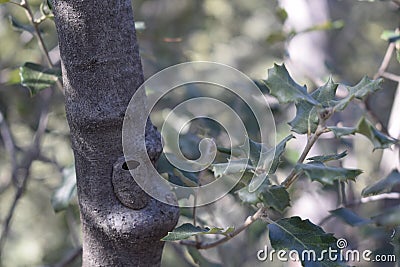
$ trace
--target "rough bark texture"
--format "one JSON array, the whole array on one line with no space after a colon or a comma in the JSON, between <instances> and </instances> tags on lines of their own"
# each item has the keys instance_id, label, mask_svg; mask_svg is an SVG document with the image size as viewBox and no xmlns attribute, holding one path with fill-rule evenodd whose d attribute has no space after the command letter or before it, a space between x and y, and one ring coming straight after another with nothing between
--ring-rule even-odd
<instances>
[{"instance_id":1,"label":"rough bark texture","mask_svg":"<svg viewBox=\"0 0 400 267\"><path fill-rule=\"evenodd\" d=\"M63 0L53 0L55 19L58 32L63 74L63 80L66 97L66 113L71 132L72 145L74 150L77 176L77 183L83 234L83 266L155 266L160 265L163 243L158 240L176 225L178 217L178 209L150 198L136 201L134 198L143 198L143 194L138 187L133 187L133 199L129 194L129 188L123 187L119 198L114 192L112 183L118 180L115 176L122 175L126 184L126 169L119 172L115 168L121 167L122 146L121 141L123 117L131 96L143 81L143 74L135 35L134 24L130 0L93 1ZM146 144L153 160L158 157L160 150L159 135L149 126L153 130L146 138ZM121 203L120 199L128 196L128 204Z\"/></svg>"}]
</instances>

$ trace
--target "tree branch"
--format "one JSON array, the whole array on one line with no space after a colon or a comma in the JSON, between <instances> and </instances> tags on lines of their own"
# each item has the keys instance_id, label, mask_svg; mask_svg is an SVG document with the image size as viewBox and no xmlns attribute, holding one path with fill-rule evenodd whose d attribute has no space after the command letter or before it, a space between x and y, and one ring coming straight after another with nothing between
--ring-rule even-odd
<instances>
[{"instance_id":1,"label":"tree branch","mask_svg":"<svg viewBox=\"0 0 400 267\"><path fill-rule=\"evenodd\" d=\"M325 122L319 124L316 131L308 137L306 145L304 148L302 153L299 158L297 162L297 164L303 163L311 149L320 136L322 134L326 132L326 128L321 125ZM289 188L294 181L300 176L302 172L298 172L294 167L292 170L285 180L281 183L285 188Z\"/></svg>"},{"instance_id":2,"label":"tree branch","mask_svg":"<svg viewBox=\"0 0 400 267\"><path fill-rule=\"evenodd\" d=\"M257 212L247 218L243 224L234 231L233 232L226 235L225 237L215 241L205 243L193 241L194 240L184 240L180 242L183 245L196 247L198 249L207 249L215 247L228 241L236 236L246 229L252 224L259 219L265 216L266 211L265 207L262 207L257 210Z\"/></svg>"}]
</instances>

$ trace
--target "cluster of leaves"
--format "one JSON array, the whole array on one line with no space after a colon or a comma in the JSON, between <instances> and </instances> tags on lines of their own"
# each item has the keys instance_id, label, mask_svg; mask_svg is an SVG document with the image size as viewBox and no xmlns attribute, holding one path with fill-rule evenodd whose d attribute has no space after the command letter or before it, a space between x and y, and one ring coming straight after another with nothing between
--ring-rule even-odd
<instances>
[{"instance_id":1,"label":"cluster of leaves","mask_svg":"<svg viewBox=\"0 0 400 267\"><path fill-rule=\"evenodd\" d=\"M302 173L311 180L328 186L340 182L354 181L363 172L358 169L353 169L331 166L327 162L340 160L348 155L346 151L342 153L309 157L305 163L307 152L321 134L332 132L337 139L347 135L362 134L372 142L374 149L382 149L387 148L394 144L398 144L398 140L385 135L376 129L372 123L363 116L354 127L339 127L335 125L329 125L329 118L336 112L343 111L352 100L356 99L363 100L368 95L380 89L381 79L374 80L364 77L356 86L345 86L349 92L346 97L338 99L335 94L339 85L330 78L324 85L309 93L306 87L298 84L292 79L284 65L275 65L268 73L268 79L263 81L269 90L270 94L277 98L280 103L294 103L296 107L296 116L289 124L293 132L300 134L308 134L308 145L287 179L279 184L274 177L286 148L287 142L293 140L294 136L290 135L281 140L275 148L269 148L250 139L248 140L250 149L248 158L244 157L244 146L235 147L230 149L218 148L219 153L229 154L232 158L224 163L214 163L211 168L216 178L239 173L242 177L239 189L235 192L242 202L254 206L261 206L282 214L290 205L290 196L287 189ZM274 249L296 250L300 253L304 250L312 249L316 252L330 248L335 248L337 239L331 234L325 233L322 228L307 220L302 220L298 217L290 217L274 221L267 218L270 242ZM348 224L354 226L369 224L399 225L398 209L392 211L388 216L384 215L368 219L360 217L348 208L341 207L331 212L332 216L336 216ZM184 224L168 234L163 240L172 241L186 239L192 236L208 234L219 234L226 235L232 227L225 231L220 228L202 228L189 224ZM365 188L362 195L366 196L388 192L396 185L400 183L400 174L394 170L391 175ZM328 261L324 266L337 266L343 263L333 263ZM306 262L302 262L306 266L311 266Z\"/></svg>"}]
</instances>

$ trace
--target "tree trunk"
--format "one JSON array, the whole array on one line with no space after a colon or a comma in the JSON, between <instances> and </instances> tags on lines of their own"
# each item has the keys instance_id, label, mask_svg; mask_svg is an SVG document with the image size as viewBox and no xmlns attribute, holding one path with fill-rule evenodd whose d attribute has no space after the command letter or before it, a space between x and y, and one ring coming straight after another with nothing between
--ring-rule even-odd
<instances>
[{"instance_id":1,"label":"tree trunk","mask_svg":"<svg viewBox=\"0 0 400 267\"><path fill-rule=\"evenodd\" d=\"M89 1L65 0L53 0L55 19L58 34L62 63L63 79L66 101L66 113L71 132L72 147L74 151L77 176L77 185L83 235L83 266L160 266L163 243L158 240L175 226L179 215L178 208L162 203L150 198L130 179L132 183L123 193L132 203L126 203L114 194L117 179L131 178L128 170L123 170L122 125L125 111L134 92L143 82L143 75L135 33L133 16L130 0ZM152 130L150 134L146 133L146 144L149 143L148 151L160 151L159 135ZM155 160L159 154L149 156Z\"/></svg>"}]
</instances>

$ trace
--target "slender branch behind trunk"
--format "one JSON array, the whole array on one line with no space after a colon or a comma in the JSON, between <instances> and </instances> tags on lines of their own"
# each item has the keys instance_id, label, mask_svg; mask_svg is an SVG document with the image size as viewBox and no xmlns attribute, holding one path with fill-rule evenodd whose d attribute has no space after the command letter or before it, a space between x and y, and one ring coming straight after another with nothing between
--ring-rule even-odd
<instances>
[{"instance_id":1,"label":"slender branch behind trunk","mask_svg":"<svg viewBox=\"0 0 400 267\"><path fill-rule=\"evenodd\" d=\"M131 2L127 0L95 1L53 0L54 12L59 41L66 101L66 113L71 132L71 139L74 152L77 175L77 185L83 233L83 266L156 266L160 265L163 243L158 240L175 226L179 214L178 209L151 199L145 207L135 210L125 206L119 201L113 191L112 176L114 163L123 155L121 142L123 118L127 106L134 92L143 82L143 74L135 34Z\"/></svg>"}]
</instances>

